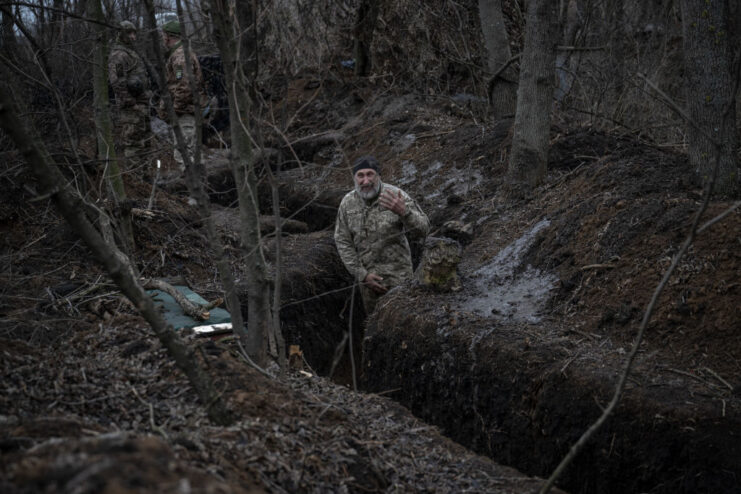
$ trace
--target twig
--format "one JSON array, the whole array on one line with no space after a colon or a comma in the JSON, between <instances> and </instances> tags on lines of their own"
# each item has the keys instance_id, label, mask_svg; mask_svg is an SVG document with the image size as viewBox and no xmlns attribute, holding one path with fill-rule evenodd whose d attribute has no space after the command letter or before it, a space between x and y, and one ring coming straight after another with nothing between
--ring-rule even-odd
<instances>
[{"instance_id":1,"label":"twig","mask_svg":"<svg viewBox=\"0 0 741 494\"><path fill-rule=\"evenodd\" d=\"M349 285L351 286L343 287L338 289L328 290L317 295L294 301L286 303L281 305L281 309L294 305L301 304L308 301L318 299L324 296L354 288L354 285Z\"/></svg>"},{"instance_id":2,"label":"twig","mask_svg":"<svg viewBox=\"0 0 741 494\"><path fill-rule=\"evenodd\" d=\"M453 130L442 131L423 134L420 134L416 136L416 140L427 138L440 136L445 135L452 133L456 131L456 129L451 129Z\"/></svg>"},{"instance_id":3,"label":"twig","mask_svg":"<svg viewBox=\"0 0 741 494\"><path fill-rule=\"evenodd\" d=\"M11 1L0 3L0 7L5 7L20 6L30 8L38 8L62 14L65 16L81 20L90 23L97 24L114 29L120 29L120 26L109 24L103 21L77 14L74 12L59 8L45 5L37 3L25 2L14 0Z\"/></svg>"},{"instance_id":4,"label":"twig","mask_svg":"<svg viewBox=\"0 0 741 494\"><path fill-rule=\"evenodd\" d=\"M347 343L349 337L349 333L345 332L341 341L337 346L334 352L332 363L328 377L330 378L333 376L337 366L341 358L344 353L345 346Z\"/></svg>"},{"instance_id":5,"label":"twig","mask_svg":"<svg viewBox=\"0 0 741 494\"><path fill-rule=\"evenodd\" d=\"M549 190L554 187L562 183L565 179L574 174L581 169L585 162L579 163L579 165L562 176L555 182L547 186L544 190ZM581 157L582 158L586 158L595 159L594 157L584 156L574 156L577 158Z\"/></svg>"},{"instance_id":6,"label":"twig","mask_svg":"<svg viewBox=\"0 0 741 494\"><path fill-rule=\"evenodd\" d=\"M701 377L691 373L677 369L673 368L667 368L664 370L677 374L692 378L706 385L711 388L716 388L716 386Z\"/></svg>"},{"instance_id":7,"label":"twig","mask_svg":"<svg viewBox=\"0 0 741 494\"><path fill-rule=\"evenodd\" d=\"M134 387L129 383L130 388L138 400L143 404L148 407L150 415L150 425L152 429L160 434L165 440L170 440L166 432L160 426L156 425L154 417L154 412L153 405L142 398Z\"/></svg>"},{"instance_id":8,"label":"twig","mask_svg":"<svg viewBox=\"0 0 741 494\"><path fill-rule=\"evenodd\" d=\"M696 122L664 92L659 88L645 75L639 72L635 74L644 81L666 101L664 102L673 109L705 138L714 146L718 147L720 144L717 140L710 136L706 130Z\"/></svg>"},{"instance_id":9,"label":"twig","mask_svg":"<svg viewBox=\"0 0 741 494\"><path fill-rule=\"evenodd\" d=\"M271 379L275 379L275 377L252 360L244 348L240 339L238 337L236 340L240 351L238 353L247 363L259 372L267 377Z\"/></svg>"},{"instance_id":10,"label":"twig","mask_svg":"<svg viewBox=\"0 0 741 494\"><path fill-rule=\"evenodd\" d=\"M518 53L509 58L492 76L489 83L489 91L490 93L492 88L496 80L510 65L516 61L521 58L522 53Z\"/></svg>"},{"instance_id":11,"label":"twig","mask_svg":"<svg viewBox=\"0 0 741 494\"><path fill-rule=\"evenodd\" d=\"M151 210L152 208L155 195L156 186L160 176L161 161L157 159L156 164L156 174L152 184L152 188L147 207L147 210Z\"/></svg>"},{"instance_id":12,"label":"twig","mask_svg":"<svg viewBox=\"0 0 741 494\"><path fill-rule=\"evenodd\" d=\"M724 379L721 376L711 369L707 367L704 367L704 371L705 370L722 383L732 391L734 390L733 386L732 386Z\"/></svg>"},{"instance_id":13,"label":"twig","mask_svg":"<svg viewBox=\"0 0 741 494\"><path fill-rule=\"evenodd\" d=\"M567 360L560 370L560 374L563 374L567 368L579 355L579 353L577 353Z\"/></svg>"},{"instance_id":14,"label":"twig","mask_svg":"<svg viewBox=\"0 0 741 494\"><path fill-rule=\"evenodd\" d=\"M380 396L393 393L399 391L403 390L402 389L400 386L399 388L395 388L378 392L374 393L375 395Z\"/></svg>"},{"instance_id":15,"label":"twig","mask_svg":"<svg viewBox=\"0 0 741 494\"><path fill-rule=\"evenodd\" d=\"M615 265L611 264L589 264L591 265L586 265L581 267L580 270L584 271L594 269L612 269L616 267Z\"/></svg>"},{"instance_id":16,"label":"twig","mask_svg":"<svg viewBox=\"0 0 741 494\"><path fill-rule=\"evenodd\" d=\"M354 392L358 390L357 383L355 363L354 355L353 350L353 340L352 336L353 328L353 316L355 293L355 288L357 281L353 285L353 289L351 292L350 307L348 329L349 337L348 348L351 365L353 385Z\"/></svg>"},{"instance_id":17,"label":"twig","mask_svg":"<svg viewBox=\"0 0 741 494\"><path fill-rule=\"evenodd\" d=\"M714 218L710 220L704 224L698 229L698 233L700 233L711 226L724 218L730 214L741 206L741 201L738 201L730 207L725 211Z\"/></svg>"},{"instance_id":18,"label":"twig","mask_svg":"<svg viewBox=\"0 0 741 494\"><path fill-rule=\"evenodd\" d=\"M304 364L309 370L313 375L317 376L318 374L311 366L307 360L306 360L305 356L302 351L301 354L301 358Z\"/></svg>"},{"instance_id":19,"label":"twig","mask_svg":"<svg viewBox=\"0 0 741 494\"><path fill-rule=\"evenodd\" d=\"M600 51L605 50L605 46L596 46L592 47L586 46L582 47L576 46L568 46L560 45L556 47L556 50L561 51Z\"/></svg>"}]
</instances>

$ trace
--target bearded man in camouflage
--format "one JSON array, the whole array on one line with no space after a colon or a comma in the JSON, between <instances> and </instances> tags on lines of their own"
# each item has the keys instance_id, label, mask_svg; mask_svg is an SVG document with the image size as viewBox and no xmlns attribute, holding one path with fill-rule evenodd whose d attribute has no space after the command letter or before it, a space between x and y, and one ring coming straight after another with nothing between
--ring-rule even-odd
<instances>
[{"instance_id":1,"label":"bearded man in camouflage","mask_svg":"<svg viewBox=\"0 0 741 494\"><path fill-rule=\"evenodd\" d=\"M369 155L357 160L353 166L354 190L345 195L338 210L334 236L338 252L345 266L360 284L362 300L367 314L371 313L375 307L379 297L413 275L411 252L406 234L423 239L427 235L430 225L428 218L413 199L400 188L381 182L378 161Z\"/></svg>"},{"instance_id":2,"label":"bearded man in camouflage","mask_svg":"<svg viewBox=\"0 0 741 494\"><path fill-rule=\"evenodd\" d=\"M202 70L199 62L193 51L190 49L190 70L194 78L197 94L193 94L186 72L186 59L181 40L181 27L178 21L169 21L162 26L164 42L168 52L168 58L165 69L168 90L172 96L174 109L182 132L184 137L189 156L192 160L194 155L198 133L196 128L195 109L194 103L197 99L202 110L206 100ZM171 136L175 145L174 157L181 170L184 170L184 161L173 134ZM163 103L160 108L160 116L166 120L166 114Z\"/></svg>"},{"instance_id":3,"label":"bearded man in camouflage","mask_svg":"<svg viewBox=\"0 0 741 494\"><path fill-rule=\"evenodd\" d=\"M133 23L124 20L120 25L120 30L117 41L112 47L108 63L108 74L115 98L115 105L113 115L114 124L118 130L124 157L131 159L142 154L146 150L149 134L149 101L152 94L149 88L149 80L143 60L134 49L137 31Z\"/></svg>"}]
</instances>

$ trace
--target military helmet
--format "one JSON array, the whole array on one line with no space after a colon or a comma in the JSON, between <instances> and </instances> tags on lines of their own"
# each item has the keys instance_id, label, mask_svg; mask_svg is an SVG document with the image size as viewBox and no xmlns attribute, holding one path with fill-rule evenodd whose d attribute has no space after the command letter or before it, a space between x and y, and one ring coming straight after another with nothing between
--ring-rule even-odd
<instances>
[{"instance_id":1,"label":"military helmet","mask_svg":"<svg viewBox=\"0 0 741 494\"><path fill-rule=\"evenodd\" d=\"M181 27L178 21L173 20L166 23L162 26L162 30L166 33L170 35L179 36L181 35Z\"/></svg>"},{"instance_id":2,"label":"military helmet","mask_svg":"<svg viewBox=\"0 0 741 494\"><path fill-rule=\"evenodd\" d=\"M127 20L123 20L125 21L120 22L119 26L122 32L128 32L132 31L136 32L137 30L136 26L131 22Z\"/></svg>"}]
</instances>

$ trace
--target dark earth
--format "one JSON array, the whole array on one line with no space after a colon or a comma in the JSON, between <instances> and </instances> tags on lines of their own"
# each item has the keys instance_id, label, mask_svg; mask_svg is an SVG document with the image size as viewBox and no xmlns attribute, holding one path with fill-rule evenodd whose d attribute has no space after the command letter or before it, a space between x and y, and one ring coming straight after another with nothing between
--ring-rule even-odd
<instances>
[{"instance_id":1,"label":"dark earth","mask_svg":"<svg viewBox=\"0 0 741 494\"><path fill-rule=\"evenodd\" d=\"M5 493L58 492L533 492L609 402L651 296L687 234L703 199L685 155L676 147L658 145L633 135L560 122L552 128L548 179L527 198L512 198L504 185L511 121L490 122L471 101L404 91L390 80L356 80L341 73L310 73L275 88L276 99L296 118L287 135L303 165L282 167L282 215L305 223L307 232L283 236L283 325L287 343L300 346L305 358L284 378L268 379L241 361L230 338L216 341L188 337L240 420L230 428L209 425L204 408L144 322L103 273L48 200L35 200L34 182L17 156L7 151L0 180L2 391L0 398L0 490ZM741 211L736 210L699 234L659 298L619 407L557 484L568 492L740 492L741 466ZM411 281L385 296L364 327L357 298L350 313L350 279L336 256L331 235L336 207L351 184L349 164L364 153L379 157L383 178L410 191L433 221L433 236L456 236L444 224L452 220L473 225L473 237L462 236L461 291L441 294ZM143 277L182 277L209 301L220 295L218 278L165 142L156 143L167 168L157 187L153 216L135 215L136 259ZM243 273L233 218L234 192L222 150L212 149L206 155L212 197L221 218L220 228L238 278ZM146 209L152 186L151 164L126 174L127 191L138 211ZM350 326L360 392L351 391L352 366L347 353L335 360L335 351ZM731 202L714 198L700 220L701 225L733 206ZM92 177L83 187L99 188L99 170L88 170ZM266 233L267 257L272 260L276 240ZM265 184L260 203L269 211L269 190ZM277 138L269 147L286 147Z\"/></svg>"}]
</instances>

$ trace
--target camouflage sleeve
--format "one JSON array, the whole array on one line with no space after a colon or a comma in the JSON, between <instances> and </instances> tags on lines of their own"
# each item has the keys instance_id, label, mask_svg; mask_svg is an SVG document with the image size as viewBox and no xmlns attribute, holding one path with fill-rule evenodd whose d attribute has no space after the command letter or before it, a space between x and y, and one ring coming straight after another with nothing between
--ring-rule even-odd
<instances>
[{"instance_id":1,"label":"camouflage sleeve","mask_svg":"<svg viewBox=\"0 0 741 494\"><path fill-rule=\"evenodd\" d=\"M411 237L423 239L429 234L430 224L428 217L421 209L417 203L407 194L403 192L405 201L405 205L406 211L402 219L405 228Z\"/></svg>"},{"instance_id":2,"label":"camouflage sleeve","mask_svg":"<svg viewBox=\"0 0 741 494\"><path fill-rule=\"evenodd\" d=\"M119 105L122 105L127 99L127 91L126 84L128 68L127 63L126 54L120 50L116 50L110 54L108 65L108 77L116 99Z\"/></svg>"},{"instance_id":3,"label":"camouflage sleeve","mask_svg":"<svg viewBox=\"0 0 741 494\"><path fill-rule=\"evenodd\" d=\"M338 253L347 270L360 282L364 281L368 273L361 263L353 242L351 233L347 224L346 213L341 204L336 221L334 237Z\"/></svg>"},{"instance_id":4,"label":"camouflage sleeve","mask_svg":"<svg viewBox=\"0 0 741 494\"><path fill-rule=\"evenodd\" d=\"M168 88L172 97L174 108L177 114L188 113L192 113L192 95L185 71L185 60L182 55L182 51L178 50L169 60L167 70Z\"/></svg>"}]
</instances>

